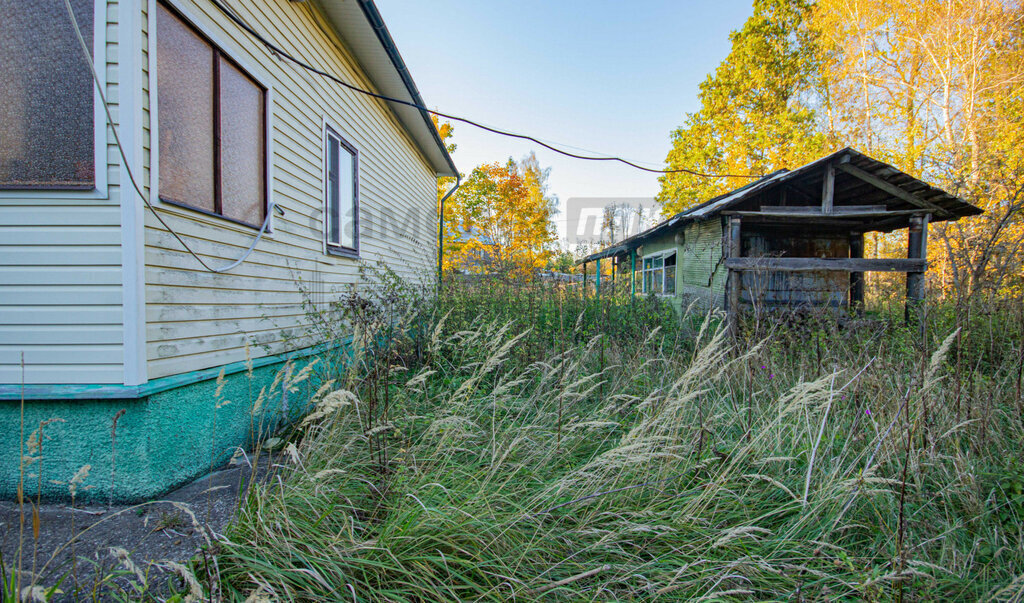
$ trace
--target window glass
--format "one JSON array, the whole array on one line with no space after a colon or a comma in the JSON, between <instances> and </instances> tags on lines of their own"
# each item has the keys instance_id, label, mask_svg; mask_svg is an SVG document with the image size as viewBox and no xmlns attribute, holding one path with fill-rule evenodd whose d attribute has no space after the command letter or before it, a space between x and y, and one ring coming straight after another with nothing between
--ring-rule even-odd
<instances>
[{"instance_id":1,"label":"window glass","mask_svg":"<svg viewBox=\"0 0 1024 603\"><path fill-rule=\"evenodd\" d=\"M161 198L179 203L187 204L212 212L216 211L214 192L214 140L213 135L214 111L213 48L175 15L162 5L157 6L157 83L159 134L159 191Z\"/></svg>"},{"instance_id":2,"label":"window glass","mask_svg":"<svg viewBox=\"0 0 1024 603\"><path fill-rule=\"evenodd\" d=\"M0 188L89 189L95 187L95 154L94 83L63 2L27 2L23 0L0 0L0 160ZM94 36L94 4L92 0L72 0L73 11L82 34L91 53Z\"/></svg>"},{"instance_id":3,"label":"window glass","mask_svg":"<svg viewBox=\"0 0 1024 603\"><path fill-rule=\"evenodd\" d=\"M332 131L328 131L326 143L326 183L325 194L327 241L330 246L344 248L350 250L357 250L357 218L358 214L357 185L357 155L354 149L343 142L339 136Z\"/></svg>"},{"instance_id":4,"label":"window glass","mask_svg":"<svg viewBox=\"0 0 1024 603\"><path fill-rule=\"evenodd\" d=\"M327 139L327 168L326 197L327 231L328 243L340 246L340 217L338 213L340 206L339 178L340 144L337 139L329 135Z\"/></svg>"},{"instance_id":5,"label":"window glass","mask_svg":"<svg viewBox=\"0 0 1024 603\"><path fill-rule=\"evenodd\" d=\"M663 292L663 280L664 268L657 268L651 271L652 277L652 293L659 294Z\"/></svg>"},{"instance_id":6,"label":"window glass","mask_svg":"<svg viewBox=\"0 0 1024 603\"><path fill-rule=\"evenodd\" d=\"M676 254L674 253L665 257L664 262L665 269L664 278L664 293L669 294L675 294L676 268Z\"/></svg>"},{"instance_id":7,"label":"window glass","mask_svg":"<svg viewBox=\"0 0 1024 603\"><path fill-rule=\"evenodd\" d=\"M220 117L221 209L222 215L253 225L261 225L264 219L265 169L265 151L263 147L265 128L263 117L264 109L264 91L250 78L221 56L219 60L220 92Z\"/></svg>"},{"instance_id":8,"label":"window glass","mask_svg":"<svg viewBox=\"0 0 1024 603\"><path fill-rule=\"evenodd\" d=\"M266 92L262 86L239 68L219 49L165 4L157 4L157 115L159 131L159 195L162 200L184 205L216 214L258 228L264 221L267 202L266 127Z\"/></svg>"}]
</instances>

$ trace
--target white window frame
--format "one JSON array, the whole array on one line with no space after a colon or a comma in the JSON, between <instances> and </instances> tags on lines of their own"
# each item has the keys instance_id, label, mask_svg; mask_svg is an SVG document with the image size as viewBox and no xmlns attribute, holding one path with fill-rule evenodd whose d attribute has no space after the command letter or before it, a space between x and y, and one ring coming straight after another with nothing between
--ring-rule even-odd
<instances>
[{"instance_id":1,"label":"white window frame","mask_svg":"<svg viewBox=\"0 0 1024 603\"><path fill-rule=\"evenodd\" d=\"M187 3L182 0L162 0L180 13L191 26L203 34L225 55L238 65L250 77L258 82L264 89L266 192L266 212L267 226L264 237L272 238L276 216L273 208L276 204L274 189L275 177L274 152L274 98L275 92L270 75L257 63L244 57L243 53L235 43ZM157 67L158 56L157 7L161 0L147 0L147 13L150 134L150 199L154 205L180 214L186 212L194 219L218 226L252 234L253 228L229 218L160 201L159 188L159 125Z\"/></svg>"},{"instance_id":2,"label":"white window frame","mask_svg":"<svg viewBox=\"0 0 1024 603\"><path fill-rule=\"evenodd\" d=\"M322 223L323 253L329 255L356 259L360 257L360 209L361 211L359 178L360 158L360 151L358 147L342 135L343 129L325 117L322 121L321 151L322 171L322 188L321 193L323 218ZM329 240L329 221L330 217L327 197L329 173L327 152L328 136L335 138L343 148L352 154L354 163L353 169L354 227L353 247L349 248L334 243Z\"/></svg>"},{"instance_id":3,"label":"white window frame","mask_svg":"<svg viewBox=\"0 0 1024 603\"><path fill-rule=\"evenodd\" d=\"M655 252L641 257L640 268L640 275L642 294L648 294L647 281L646 276L648 272L653 273L659 271L661 272L661 291L655 294L662 297L670 297L675 295L675 291L668 293L665 292L665 285L667 272L663 261L672 256L676 256L677 265L672 266L674 270L678 264L678 255L676 249L663 250L665 251ZM653 261L659 258L663 259L662 266L659 268L653 268ZM647 260L651 260L652 268L646 268ZM673 279L674 283L679 279Z\"/></svg>"},{"instance_id":4,"label":"white window frame","mask_svg":"<svg viewBox=\"0 0 1024 603\"><path fill-rule=\"evenodd\" d=\"M107 128L106 115L99 92L90 72L89 77L90 86L93 92L94 124L94 188L77 190L43 189L16 189L0 190L0 199L36 199L59 200L82 199L105 199L109 197L107 174L109 167L107 157ZM107 91L106 55L107 29L106 1L94 0L93 67L96 71L105 95ZM82 59L77 53L67 59L78 63Z\"/></svg>"}]
</instances>

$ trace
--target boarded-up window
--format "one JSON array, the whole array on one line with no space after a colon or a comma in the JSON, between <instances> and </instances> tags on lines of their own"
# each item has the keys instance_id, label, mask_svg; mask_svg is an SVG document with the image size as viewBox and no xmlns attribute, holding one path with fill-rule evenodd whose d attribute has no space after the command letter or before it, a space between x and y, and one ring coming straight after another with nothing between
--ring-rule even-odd
<instances>
[{"instance_id":1,"label":"boarded-up window","mask_svg":"<svg viewBox=\"0 0 1024 603\"><path fill-rule=\"evenodd\" d=\"M63 2L29 2L22 0L0 0L0 147L0 189L92 189L95 185L95 149L94 82ZM91 53L95 29L93 0L72 0L71 4L81 32Z\"/></svg>"},{"instance_id":2,"label":"boarded-up window","mask_svg":"<svg viewBox=\"0 0 1024 603\"><path fill-rule=\"evenodd\" d=\"M337 133L328 128L325 143L325 183L326 237L329 250L353 253L358 252L358 155L356 149L343 140Z\"/></svg>"},{"instance_id":3,"label":"boarded-up window","mask_svg":"<svg viewBox=\"0 0 1024 603\"><path fill-rule=\"evenodd\" d=\"M216 214L257 228L264 221L266 206L266 114L265 89L245 73L208 40L171 10L160 4L157 15L157 88L159 131L159 191L161 200Z\"/></svg>"}]
</instances>

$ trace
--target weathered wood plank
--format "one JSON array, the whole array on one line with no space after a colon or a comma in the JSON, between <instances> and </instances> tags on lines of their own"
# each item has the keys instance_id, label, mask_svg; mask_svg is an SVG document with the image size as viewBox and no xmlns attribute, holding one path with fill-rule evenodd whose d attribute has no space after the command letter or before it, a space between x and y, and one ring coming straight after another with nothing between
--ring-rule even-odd
<instances>
[{"instance_id":1,"label":"weathered wood plank","mask_svg":"<svg viewBox=\"0 0 1024 603\"><path fill-rule=\"evenodd\" d=\"M821 208L822 213L829 214L833 212L834 193L835 167L831 161L826 163L823 184Z\"/></svg>"},{"instance_id":2,"label":"weathered wood plank","mask_svg":"<svg viewBox=\"0 0 1024 603\"><path fill-rule=\"evenodd\" d=\"M923 199L903 189L850 164L842 164L837 167L843 171L864 181L896 197L913 205L931 210L945 217L952 217L950 212L931 202Z\"/></svg>"},{"instance_id":3,"label":"weathered wood plank","mask_svg":"<svg viewBox=\"0 0 1024 603\"><path fill-rule=\"evenodd\" d=\"M825 215L819 206L783 206L761 205L760 213L783 214L808 214ZM882 213L886 211L886 206L883 204L874 204L872 205L852 205L834 206L832 213L827 215L843 215L853 213Z\"/></svg>"},{"instance_id":4,"label":"weathered wood plank","mask_svg":"<svg viewBox=\"0 0 1024 603\"><path fill-rule=\"evenodd\" d=\"M866 218L879 218L900 217L924 214L927 210L898 210L879 212L875 211L863 212L848 212L824 214L819 211L801 212L787 212L743 211L726 210L721 213L725 215L733 215L746 217L778 220L783 219L803 219L833 221L845 219Z\"/></svg>"},{"instance_id":5,"label":"weathered wood plank","mask_svg":"<svg viewBox=\"0 0 1024 603\"><path fill-rule=\"evenodd\" d=\"M925 287L924 270L919 271L909 271L906 280L906 295L905 318L909 324L919 320L919 315L925 296ZM927 231L929 215L912 218L908 232L908 257L924 262L927 255Z\"/></svg>"},{"instance_id":6,"label":"weathered wood plank","mask_svg":"<svg viewBox=\"0 0 1024 603\"><path fill-rule=\"evenodd\" d=\"M864 276L863 272L853 271L850 274L850 291L849 306L856 314L861 314L863 310L864 296ZM863 233L857 232L852 232L849 237L850 259L863 259L864 245L864 237Z\"/></svg>"},{"instance_id":7,"label":"weathered wood plank","mask_svg":"<svg viewBox=\"0 0 1024 603\"><path fill-rule=\"evenodd\" d=\"M742 283L740 271L729 270L726 299L727 303L727 313L730 323L730 327L735 333L736 321L736 315L739 310ZM728 217L728 258L733 259L739 259L742 254L741 233L741 218L737 216Z\"/></svg>"},{"instance_id":8,"label":"weathered wood plank","mask_svg":"<svg viewBox=\"0 0 1024 603\"><path fill-rule=\"evenodd\" d=\"M775 257L743 257L726 259L725 264L730 270L747 271L781 271L785 272L812 271L875 272L923 272L926 268L926 261L922 259L866 259L844 258L797 258Z\"/></svg>"}]
</instances>

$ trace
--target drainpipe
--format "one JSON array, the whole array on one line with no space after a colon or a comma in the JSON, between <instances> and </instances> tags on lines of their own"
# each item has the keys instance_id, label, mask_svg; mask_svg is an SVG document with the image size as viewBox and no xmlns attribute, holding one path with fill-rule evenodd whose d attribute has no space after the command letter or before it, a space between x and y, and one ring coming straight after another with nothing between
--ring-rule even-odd
<instances>
[{"instance_id":1,"label":"drainpipe","mask_svg":"<svg viewBox=\"0 0 1024 603\"><path fill-rule=\"evenodd\" d=\"M438 260L438 265L437 269L439 288L443 281L443 259L444 247L443 243L444 231L444 213L445 201L460 187L461 181L461 175L456 171L456 182L452 188L444 195L440 201L439 221Z\"/></svg>"}]
</instances>

